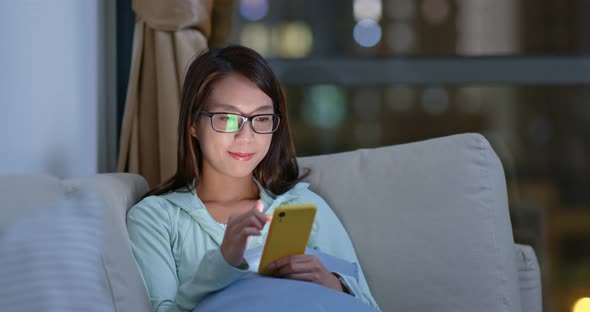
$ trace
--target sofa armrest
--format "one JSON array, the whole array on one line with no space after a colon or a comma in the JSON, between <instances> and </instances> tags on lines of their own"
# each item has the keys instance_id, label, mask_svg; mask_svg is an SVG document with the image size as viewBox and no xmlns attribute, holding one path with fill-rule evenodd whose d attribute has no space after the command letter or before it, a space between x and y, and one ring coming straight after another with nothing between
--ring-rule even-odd
<instances>
[{"instance_id":1,"label":"sofa armrest","mask_svg":"<svg viewBox=\"0 0 590 312\"><path fill-rule=\"evenodd\" d=\"M522 310L524 312L542 312L542 290L539 266L536 255L532 247L527 245L515 244L515 253L518 272Z\"/></svg>"},{"instance_id":2,"label":"sofa armrest","mask_svg":"<svg viewBox=\"0 0 590 312\"><path fill-rule=\"evenodd\" d=\"M145 179L140 175L127 173L108 173L87 177L83 177L64 181L65 184L85 194L98 194L99 206L103 207L104 237L105 244L101 254L108 284L114 296L115 311L151 311L152 309L144 283L133 256L126 226L126 211L140 200L142 195L148 191L148 185Z\"/></svg>"}]
</instances>

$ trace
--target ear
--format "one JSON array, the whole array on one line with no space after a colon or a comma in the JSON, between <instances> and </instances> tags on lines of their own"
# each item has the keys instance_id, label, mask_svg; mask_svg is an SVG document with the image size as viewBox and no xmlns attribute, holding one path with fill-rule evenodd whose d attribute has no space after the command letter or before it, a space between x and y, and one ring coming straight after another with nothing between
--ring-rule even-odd
<instances>
[{"instance_id":1,"label":"ear","mask_svg":"<svg viewBox=\"0 0 590 312\"><path fill-rule=\"evenodd\" d=\"M190 135L196 139L198 140L198 135L196 134L198 134L195 123L193 121L190 126Z\"/></svg>"}]
</instances>

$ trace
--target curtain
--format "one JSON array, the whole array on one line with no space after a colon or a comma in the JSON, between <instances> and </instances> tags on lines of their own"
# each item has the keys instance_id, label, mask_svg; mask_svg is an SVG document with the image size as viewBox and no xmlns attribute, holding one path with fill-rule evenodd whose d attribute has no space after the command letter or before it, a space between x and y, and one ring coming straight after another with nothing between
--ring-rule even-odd
<instances>
[{"instance_id":1,"label":"curtain","mask_svg":"<svg viewBox=\"0 0 590 312\"><path fill-rule=\"evenodd\" d=\"M152 188L175 173L177 162L177 131L182 83L187 67L197 54L207 48L207 40L211 37L212 19L218 16L231 16L231 1L217 1L214 11L214 0L132 0L132 7L136 15L132 52L131 68L121 131L117 171L138 173L145 177ZM220 23L221 37L229 31L226 23Z\"/></svg>"}]
</instances>

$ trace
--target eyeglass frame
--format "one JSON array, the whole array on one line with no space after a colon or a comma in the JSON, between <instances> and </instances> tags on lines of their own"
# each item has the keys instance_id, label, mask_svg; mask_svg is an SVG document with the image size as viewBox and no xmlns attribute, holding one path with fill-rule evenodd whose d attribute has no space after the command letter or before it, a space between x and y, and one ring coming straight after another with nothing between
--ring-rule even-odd
<instances>
[{"instance_id":1,"label":"eyeglass frame","mask_svg":"<svg viewBox=\"0 0 590 312\"><path fill-rule=\"evenodd\" d=\"M246 116L239 114L235 113L223 112L215 112L201 111L200 114L210 118L211 128L215 131L221 133L235 133L240 132L244 125L249 120L251 128L255 133L260 134L271 134L277 131L281 121L281 114L268 113L264 114L258 114L250 116ZM239 128L235 131L221 131L214 128L213 121L213 117L219 114L226 114L238 116L243 120ZM277 124L275 129L270 132L259 132L255 130L252 123L253 119L260 116L270 116L278 118Z\"/></svg>"}]
</instances>

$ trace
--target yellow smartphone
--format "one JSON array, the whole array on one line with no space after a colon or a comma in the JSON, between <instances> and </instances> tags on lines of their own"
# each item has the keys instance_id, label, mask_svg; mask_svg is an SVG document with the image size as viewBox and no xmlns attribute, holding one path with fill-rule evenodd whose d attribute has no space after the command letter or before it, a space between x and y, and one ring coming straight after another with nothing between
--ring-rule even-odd
<instances>
[{"instance_id":1,"label":"yellow smartphone","mask_svg":"<svg viewBox=\"0 0 590 312\"><path fill-rule=\"evenodd\" d=\"M273 214L273 216L259 265L258 273L262 275L270 275L274 272L268 269L269 264L284 257L292 255L304 254L309 238L316 214L316 206L313 204L300 204L298 205L285 205L277 207Z\"/></svg>"}]
</instances>

